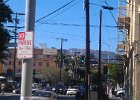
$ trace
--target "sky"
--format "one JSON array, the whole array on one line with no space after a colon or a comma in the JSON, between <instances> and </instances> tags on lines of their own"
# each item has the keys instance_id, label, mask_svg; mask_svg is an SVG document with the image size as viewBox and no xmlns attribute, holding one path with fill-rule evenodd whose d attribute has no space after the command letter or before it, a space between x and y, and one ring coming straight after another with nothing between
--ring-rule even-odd
<instances>
[{"instance_id":1,"label":"sky","mask_svg":"<svg viewBox=\"0 0 140 100\"><path fill-rule=\"evenodd\" d=\"M36 21L42 17L43 19L35 23L34 42L35 46L37 46L41 43L43 44L47 44L48 49L49 48L53 47L59 49L61 44L59 39L56 38L63 38L68 40L64 42L63 43L63 49L75 48L84 49L86 48L86 19L85 12L83 4L84 0L36 0L36 15L35 17ZM110 51L116 52L117 45L118 41L118 31L116 27L113 26L117 26L115 21L116 19L117 22L118 6L118 0L89 0L90 2L90 26L91 24L90 31L90 48L94 50L98 50L99 32L99 26L100 18L99 20L100 12L101 8L103 13L102 18L102 50L105 51L109 51L109 47L110 47ZM9 0L6 4L10 6L14 13L25 13L26 0ZM18 18L19 18L19 22L18 26L24 26L25 20L25 16L23 15L19 15ZM111 11L113 15L113 18L112 16L109 10L104 9L100 6L106 6L106 2L104 1L107 1L108 5L114 7L114 10ZM17 30L17 32L24 31L24 28ZM73 2L64 7L63 6L71 1ZM57 11L56 10L60 8L62 7L63 8ZM13 40L9 41L13 43ZM57 12L53 13L51 13L55 11ZM43 17L45 16L48 16L44 18ZM114 16L115 20L113 19ZM12 16L15 17L15 15Z\"/></svg>"}]
</instances>

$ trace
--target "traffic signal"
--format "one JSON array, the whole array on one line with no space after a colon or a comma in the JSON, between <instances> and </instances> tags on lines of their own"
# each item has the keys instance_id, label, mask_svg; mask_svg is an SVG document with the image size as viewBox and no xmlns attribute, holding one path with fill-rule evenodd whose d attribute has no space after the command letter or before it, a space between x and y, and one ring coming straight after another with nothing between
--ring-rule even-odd
<instances>
[{"instance_id":1,"label":"traffic signal","mask_svg":"<svg viewBox=\"0 0 140 100\"><path fill-rule=\"evenodd\" d=\"M82 56L81 58L81 62L84 63L85 61L85 56Z\"/></svg>"}]
</instances>

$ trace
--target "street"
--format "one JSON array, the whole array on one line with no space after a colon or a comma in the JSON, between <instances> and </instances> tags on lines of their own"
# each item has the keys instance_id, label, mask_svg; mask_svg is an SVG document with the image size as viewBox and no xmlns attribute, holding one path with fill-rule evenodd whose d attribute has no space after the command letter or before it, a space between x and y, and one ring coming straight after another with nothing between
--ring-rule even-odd
<instances>
[{"instance_id":1,"label":"street","mask_svg":"<svg viewBox=\"0 0 140 100\"><path fill-rule=\"evenodd\" d=\"M0 100L20 100L20 95L19 94L15 94L7 93L3 95L1 93L0 98ZM60 98L60 100L75 100L74 96L70 96L64 95L63 96L59 96Z\"/></svg>"},{"instance_id":2,"label":"street","mask_svg":"<svg viewBox=\"0 0 140 100\"><path fill-rule=\"evenodd\" d=\"M15 94L7 93L3 95L1 93L0 96L0 100L20 100L20 95L19 94ZM60 97L59 95L60 99L61 100L75 100L74 96L61 95ZM118 98L114 97L113 99L113 97L108 100L124 100L122 98ZM92 100L94 100L93 98Z\"/></svg>"}]
</instances>

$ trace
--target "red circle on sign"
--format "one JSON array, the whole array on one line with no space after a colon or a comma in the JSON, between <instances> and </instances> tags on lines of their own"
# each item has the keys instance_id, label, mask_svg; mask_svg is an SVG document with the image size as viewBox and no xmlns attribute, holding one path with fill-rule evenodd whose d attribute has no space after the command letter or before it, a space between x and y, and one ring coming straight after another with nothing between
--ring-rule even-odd
<instances>
[{"instance_id":1,"label":"red circle on sign","mask_svg":"<svg viewBox=\"0 0 140 100\"><path fill-rule=\"evenodd\" d=\"M25 32L19 32L18 36L18 40L25 40Z\"/></svg>"}]
</instances>

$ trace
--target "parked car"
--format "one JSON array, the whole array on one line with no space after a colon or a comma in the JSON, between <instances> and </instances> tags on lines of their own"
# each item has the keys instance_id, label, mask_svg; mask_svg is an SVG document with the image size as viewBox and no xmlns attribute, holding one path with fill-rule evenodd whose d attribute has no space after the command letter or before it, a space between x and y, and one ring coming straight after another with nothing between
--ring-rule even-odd
<instances>
[{"instance_id":1,"label":"parked car","mask_svg":"<svg viewBox=\"0 0 140 100\"><path fill-rule=\"evenodd\" d=\"M35 92L40 89L32 88L32 94L34 94L34 92Z\"/></svg>"},{"instance_id":2,"label":"parked car","mask_svg":"<svg viewBox=\"0 0 140 100\"><path fill-rule=\"evenodd\" d=\"M85 87L80 87L80 90L79 88L75 96L76 100L84 100L85 99L85 95L86 91Z\"/></svg>"},{"instance_id":3,"label":"parked car","mask_svg":"<svg viewBox=\"0 0 140 100\"><path fill-rule=\"evenodd\" d=\"M56 84L57 85L53 88L52 89L55 93L59 94L64 95L66 94L67 88L61 81L60 83Z\"/></svg>"},{"instance_id":4,"label":"parked car","mask_svg":"<svg viewBox=\"0 0 140 100\"><path fill-rule=\"evenodd\" d=\"M116 91L116 96L119 97L124 97L125 95L125 89L124 88L120 88L120 89Z\"/></svg>"},{"instance_id":5,"label":"parked car","mask_svg":"<svg viewBox=\"0 0 140 100\"><path fill-rule=\"evenodd\" d=\"M31 100L57 100L58 99L58 95L55 93L51 91L37 90L33 93Z\"/></svg>"},{"instance_id":6,"label":"parked car","mask_svg":"<svg viewBox=\"0 0 140 100\"><path fill-rule=\"evenodd\" d=\"M11 92L14 94L20 94L21 91L19 87L18 89L15 89ZM32 94L36 91L40 89L32 89Z\"/></svg>"},{"instance_id":7,"label":"parked car","mask_svg":"<svg viewBox=\"0 0 140 100\"><path fill-rule=\"evenodd\" d=\"M11 92L14 94L20 94L20 89L18 88L19 89L15 89Z\"/></svg>"},{"instance_id":8,"label":"parked car","mask_svg":"<svg viewBox=\"0 0 140 100\"><path fill-rule=\"evenodd\" d=\"M76 95L76 94L78 91L78 87L76 86L70 86L67 90L66 94L69 95Z\"/></svg>"}]
</instances>

